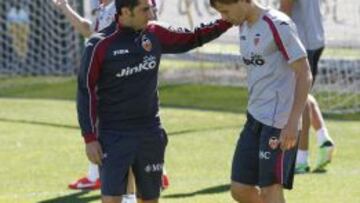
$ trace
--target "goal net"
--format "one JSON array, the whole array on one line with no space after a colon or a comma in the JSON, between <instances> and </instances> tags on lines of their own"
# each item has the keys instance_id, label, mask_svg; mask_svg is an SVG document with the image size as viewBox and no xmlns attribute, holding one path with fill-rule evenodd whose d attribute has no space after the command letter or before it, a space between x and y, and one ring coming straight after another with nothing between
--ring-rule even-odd
<instances>
[{"instance_id":1,"label":"goal net","mask_svg":"<svg viewBox=\"0 0 360 203\"><path fill-rule=\"evenodd\" d=\"M70 24L60 12L56 9L51 0L13 0L9 1L0 1L0 77L6 75L69 75L74 73L75 67L79 64L81 53L81 44L79 36L75 33ZM80 5L79 1L69 1L75 9L80 9Z\"/></svg>"},{"instance_id":2,"label":"goal net","mask_svg":"<svg viewBox=\"0 0 360 203\"><path fill-rule=\"evenodd\" d=\"M337 112L341 113L350 112L360 112L360 39L358 36L360 32L360 1L356 0L321 0L321 6L324 18L324 23L326 34L326 48L319 65L319 71L313 93L318 100L322 109L327 112ZM246 70L243 65L239 52L238 29L232 28L217 40L197 50L187 54L179 55L171 55L164 57L175 63L182 63L179 61L186 61L182 67L177 69L172 68L174 65L169 62L169 69L165 69L162 73L162 79L166 81L178 83L186 83L190 82L242 86L246 86ZM183 26L190 28L203 22L207 22L220 16L209 6L209 0L176 0L172 1L166 0L157 0L160 12L159 19L172 24ZM258 0L264 5L275 8L279 7L279 0Z\"/></svg>"},{"instance_id":3,"label":"goal net","mask_svg":"<svg viewBox=\"0 0 360 203\"><path fill-rule=\"evenodd\" d=\"M76 33L66 18L55 7L51 0L13 0L9 1L0 1L0 77L12 75L73 75L79 66L83 45L81 37ZM320 62L319 72L313 93L320 103L321 108L327 112L360 112L360 40L358 36L360 32L360 0L321 0L326 34L327 46ZM163 60L160 74L161 82L172 83L199 83L219 85L246 86L246 70L239 55L238 29L234 27L215 41L189 53L178 55L166 55ZM209 6L209 0L156 0L159 11L159 19L173 25L184 26L190 28L204 22L209 22L219 17L217 13ZM82 2L85 8L84 13L90 13L90 0L79 1L75 0L69 0L73 8L81 12ZM278 8L278 0L259 0L262 4Z\"/></svg>"}]
</instances>

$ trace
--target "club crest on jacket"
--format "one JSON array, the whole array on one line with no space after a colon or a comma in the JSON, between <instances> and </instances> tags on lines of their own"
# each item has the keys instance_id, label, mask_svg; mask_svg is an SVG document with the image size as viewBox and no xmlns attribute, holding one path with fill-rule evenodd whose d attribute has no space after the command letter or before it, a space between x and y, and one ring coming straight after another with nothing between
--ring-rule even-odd
<instances>
[{"instance_id":1,"label":"club crest on jacket","mask_svg":"<svg viewBox=\"0 0 360 203\"><path fill-rule=\"evenodd\" d=\"M145 35L143 35L142 38L142 47L148 52L150 52L152 49L152 43L149 38Z\"/></svg>"}]
</instances>

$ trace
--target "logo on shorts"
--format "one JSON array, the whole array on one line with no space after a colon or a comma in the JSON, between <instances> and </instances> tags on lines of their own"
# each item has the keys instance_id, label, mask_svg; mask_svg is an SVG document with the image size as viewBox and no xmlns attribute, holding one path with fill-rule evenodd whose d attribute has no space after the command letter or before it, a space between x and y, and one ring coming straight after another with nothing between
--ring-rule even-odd
<instances>
[{"instance_id":1,"label":"logo on shorts","mask_svg":"<svg viewBox=\"0 0 360 203\"><path fill-rule=\"evenodd\" d=\"M269 140L269 147L274 150L278 148L280 143L277 137L271 137Z\"/></svg>"},{"instance_id":2,"label":"logo on shorts","mask_svg":"<svg viewBox=\"0 0 360 203\"><path fill-rule=\"evenodd\" d=\"M146 173L157 172L158 172L162 171L163 167L163 164L161 163L157 163L155 164L150 164L146 165L144 169Z\"/></svg>"},{"instance_id":3,"label":"logo on shorts","mask_svg":"<svg viewBox=\"0 0 360 203\"><path fill-rule=\"evenodd\" d=\"M142 46L146 51L150 52L152 49L152 43L149 38L145 35L143 35L142 38Z\"/></svg>"},{"instance_id":4,"label":"logo on shorts","mask_svg":"<svg viewBox=\"0 0 360 203\"><path fill-rule=\"evenodd\" d=\"M260 151L259 154L259 159L262 159L269 160L271 156L271 153L267 151Z\"/></svg>"}]
</instances>

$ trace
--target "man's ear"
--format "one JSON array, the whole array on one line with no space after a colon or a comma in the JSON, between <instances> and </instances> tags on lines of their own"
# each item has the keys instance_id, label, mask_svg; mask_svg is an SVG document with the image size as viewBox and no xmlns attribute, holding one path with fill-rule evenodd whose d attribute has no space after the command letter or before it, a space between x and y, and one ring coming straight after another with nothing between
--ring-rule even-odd
<instances>
[{"instance_id":1,"label":"man's ear","mask_svg":"<svg viewBox=\"0 0 360 203\"><path fill-rule=\"evenodd\" d=\"M129 8L128 7L125 7L121 8L121 16L130 16L131 14L131 12Z\"/></svg>"}]
</instances>

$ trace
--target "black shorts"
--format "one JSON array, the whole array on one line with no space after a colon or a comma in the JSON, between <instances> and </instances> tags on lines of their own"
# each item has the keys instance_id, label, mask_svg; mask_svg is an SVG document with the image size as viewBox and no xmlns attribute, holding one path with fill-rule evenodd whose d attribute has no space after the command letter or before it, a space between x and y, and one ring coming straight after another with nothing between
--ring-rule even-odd
<instances>
[{"instance_id":1,"label":"black shorts","mask_svg":"<svg viewBox=\"0 0 360 203\"><path fill-rule=\"evenodd\" d=\"M161 179L164 161L164 157L165 147L167 143L167 139L165 131L160 127L153 127L144 129L120 131L102 130L99 131L99 139L104 155L100 169L100 177L102 182L101 189L102 195L111 196L120 196L126 193L128 174L129 168L131 165L136 181L136 186L137 196L144 200L150 200L159 198L160 194Z\"/></svg>"},{"instance_id":2,"label":"black shorts","mask_svg":"<svg viewBox=\"0 0 360 203\"><path fill-rule=\"evenodd\" d=\"M292 189L293 184L295 161L296 160L297 146L284 152L279 148L279 138L281 130L261 123L256 120L249 114L248 115L247 121L238 141L233 159L231 180L233 181L249 185L256 185L260 187L264 187L276 184L280 184L287 189Z\"/></svg>"},{"instance_id":3,"label":"black shorts","mask_svg":"<svg viewBox=\"0 0 360 203\"><path fill-rule=\"evenodd\" d=\"M321 47L321 48L314 50L307 50L307 54L309 63L311 70L313 78L313 80L312 84L314 84L318 71L318 63L320 59L322 52L324 48L325 47Z\"/></svg>"}]
</instances>

